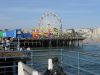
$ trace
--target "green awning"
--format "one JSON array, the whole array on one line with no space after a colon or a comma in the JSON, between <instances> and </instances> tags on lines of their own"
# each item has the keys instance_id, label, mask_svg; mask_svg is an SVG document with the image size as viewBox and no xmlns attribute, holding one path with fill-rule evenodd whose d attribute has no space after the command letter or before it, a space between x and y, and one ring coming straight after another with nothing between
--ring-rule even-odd
<instances>
[{"instance_id":1,"label":"green awning","mask_svg":"<svg viewBox=\"0 0 100 75\"><path fill-rule=\"evenodd\" d=\"M3 36L3 31L0 31L0 38L4 37Z\"/></svg>"}]
</instances>

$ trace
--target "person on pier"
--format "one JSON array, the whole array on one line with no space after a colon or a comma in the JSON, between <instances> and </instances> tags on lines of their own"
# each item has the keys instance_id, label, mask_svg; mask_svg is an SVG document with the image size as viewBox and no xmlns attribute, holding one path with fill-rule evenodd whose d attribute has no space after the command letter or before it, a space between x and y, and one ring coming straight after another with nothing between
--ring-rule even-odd
<instances>
[{"instance_id":1,"label":"person on pier","mask_svg":"<svg viewBox=\"0 0 100 75\"><path fill-rule=\"evenodd\" d=\"M48 60L48 68L44 74L45 75L66 75L63 70L63 69L60 65L57 57L53 58Z\"/></svg>"},{"instance_id":2,"label":"person on pier","mask_svg":"<svg viewBox=\"0 0 100 75\"><path fill-rule=\"evenodd\" d=\"M10 48L10 40L6 39L5 40L5 45L6 43L5 50L9 50Z\"/></svg>"},{"instance_id":3,"label":"person on pier","mask_svg":"<svg viewBox=\"0 0 100 75\"><path fill-rule=\"evenodd\" d=\"M2 42L2 49L5 50L5 46L6 42L5 44L5 39L2 39L1 44Z\"/></svg>"}]
</instances>

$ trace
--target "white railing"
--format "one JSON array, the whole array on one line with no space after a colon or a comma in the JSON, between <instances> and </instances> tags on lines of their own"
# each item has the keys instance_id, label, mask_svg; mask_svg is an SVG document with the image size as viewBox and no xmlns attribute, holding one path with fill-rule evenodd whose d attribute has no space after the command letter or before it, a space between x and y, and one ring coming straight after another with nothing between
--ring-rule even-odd
<instances>
[{"instance_id":1,"label":"white railing","mask_svg":"<svg viewBox=\"0 0 100 75\"><path fill-rule=\"evenodd\" d=\"M38 71L37 70L32 68L25 64L21 62L18 62L18 75L44 75Z\"/></svg>"}]
</instances>

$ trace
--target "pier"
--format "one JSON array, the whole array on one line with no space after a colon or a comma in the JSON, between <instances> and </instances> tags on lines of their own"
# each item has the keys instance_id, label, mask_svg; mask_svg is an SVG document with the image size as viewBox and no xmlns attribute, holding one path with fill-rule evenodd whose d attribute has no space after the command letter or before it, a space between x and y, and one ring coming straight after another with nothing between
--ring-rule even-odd
<instances>
[{"instance_id":1,"label":"pier","mask_svg":"<svg viewBox=\"0 0 100 75\"><path fill-rule=\"evenodd\" d=\"M86 38L80 37L73 37L71 38L62 38L52 39L54 38L50 39L21 39L17 40L19 39L14 39L13 42L18 43L19 40L20 46L21 48L24 47L28 48L27 47L33 48L42 47L52 47L50 48L55 47L78 47L82 46L83 40Z\"/></svg>"}]
</instances>

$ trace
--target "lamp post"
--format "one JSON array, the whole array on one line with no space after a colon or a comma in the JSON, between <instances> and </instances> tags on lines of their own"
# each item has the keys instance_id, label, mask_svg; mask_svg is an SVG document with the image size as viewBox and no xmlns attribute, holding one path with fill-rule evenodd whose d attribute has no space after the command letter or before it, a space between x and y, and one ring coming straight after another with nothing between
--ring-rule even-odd
<instances>
[{"instance_id":1,"label":"lamp post","mask_svg":"<svg viewBox=\"0 0 100 75\"><path fill-rule=\"evenodd\" d=\"M18 38L18 43L17 50L21 50L20 49L19 37Z\"/></svg>"},{"instance_id":2,"label":"lamp post","mask_svg":"<svg viewBox=\"0 0 100 75\"><path fill-rule=\"evenodd\" d=\"M17 32L18 37L17 35L18 41L17 50L20 50L20 40L19 42L20 38L21 32L19 29Z\"/></svg>"}]
</instances>

